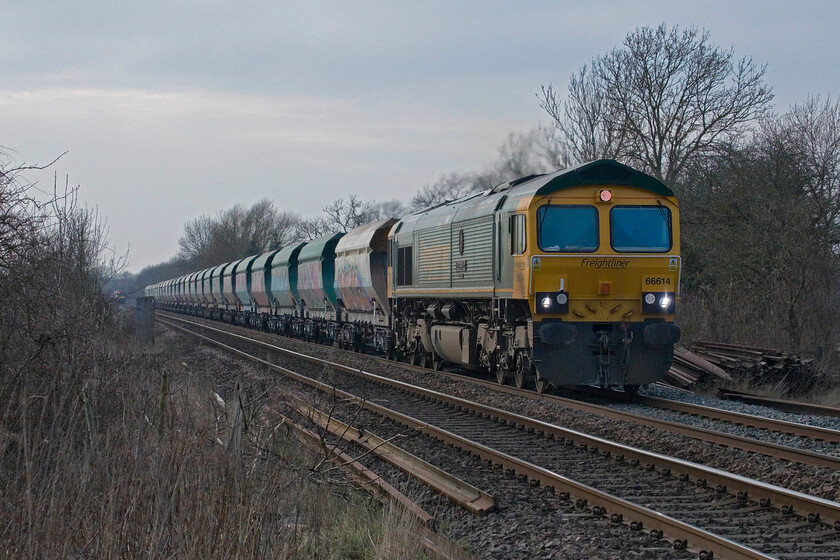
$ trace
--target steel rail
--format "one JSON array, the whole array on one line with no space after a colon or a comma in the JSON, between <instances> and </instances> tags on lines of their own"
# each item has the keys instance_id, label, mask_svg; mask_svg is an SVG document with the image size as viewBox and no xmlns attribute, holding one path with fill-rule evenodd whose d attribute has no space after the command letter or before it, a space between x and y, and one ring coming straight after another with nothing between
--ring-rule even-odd
<instances>
[{"instance_id":1,"label":"steel rail","mask_svg":"<svg viewBox=\"0 0 840 560\"><path fill-rule=\"evenodd\" d=\"M681 474L710 485L725 487L728 491L743 492L753 500L760 500L780 506L784 505L795 511L819 514L820 519L833 524L840 530L840 503L769 484L711 467L637 448L523 416L509 411L481 404L347 366L279 347L234 333L188 321L183 321L259 347L291 356L334 369L359 376L372 381L492 417L532 430L552 435L555 439L571 440L578 443L608 451L614 455L646 464L659 464L669 469L672 474ZM211 341L212 339L189 330L170 324L176 328ZM274 364L259 360L273 368L294 373ZM228 347L221 342L213 341L218 345ZM242 352L243 357L252 358L246 353Z\"/></svg>"},{"instance_id":2,"label":"steel rail","mask_svg":"<svg viewBox=\"0 0 840 560\"><path fill-rule=\"evenodd\" d=\"M687 414L721 420L737 424L819 440L835 443L840 443L840 431L828 428L818 427L789 421L774 419L746 413L732 411L701 405L646 395L628 395L618 391L597 389L593 391L583 391L618 399L635 404L641 404L656 408L675 411Z\"/></svg>"},{"instance_id":3,"label":"steel rail","mask_svg":"<svg viewBox=\"0 0 840 560\"><path fill-rule=\"evenodd\" d=\"M359 461L348 454L337 448L333 448L329 451L333 459L338 461L355 480L359 486L382 502L386 496L398 503L424 525L429 526L433 524L435 518L420 506L384 480L377 474L363 465ZM277 411L271 411L284 420L286 425L292 428L305 439L304 444L308 446L317 453L323 452L319 445L320 439L318 435L298 424L288 417Z\"/></svg>"},{"instance_id":4,"label":"steel rail","mask_svg":"<svg viewBox=\"0 0 840 560\"><path fill-rule=\"evenodd\" d=\"M493 496L443 470L438 468L366 430L363 435L356 429L311 406L304 404L292 405L302 415L308 417L321 428L337 436L343 440L358 444L381 459L449 498L472 513L481 516L494 509L495 503Z\"/></svg>"},{"instance_id":5,"label":"steel rail","mask_svg":"<svg viewBox=\"0 0 840 560\"><path fill-rule=\"evenodd\" d=\"M616 409L567 397L518 389L512 386L500 385L496 382L456 373L437 371L436 373L450 379L465 381L496 391L538 401L542 401L567 408L662 430L712 443L750 452L758 453L784 460L836 470L840 470L840 457L828 455L780 444L694 426L668 420L654 418L641 414ZM163 315L171 319L224 333L227 332L205 324L194 322L177 316ZM290 350L270 345L271 347L303 359L310 359L306 355ZM399 362L400 367L414 371L428 372L428 369ZM395 362L376 356L370 357L383 364L392 366ZM616 395L620 398L630 398L622 393L611 391L611 396Z\"/></svg>"},{"instance_id":6,"label":"steel rail","mask_svg":"<svg viewBox=\"0 0 840 560\"><path fill-rule=\"evenodd\" d=\"M444 560L477 560L474 556L465 551L446 538L439 535L430 529L434 524L435 518L407 496L385 481L377 474L343 451L333 448L332 455L339 462L339 466L364 490L383 503L389 498L401 506L411 515L420 522L419 533L422 545L426 551L434 557ZM304 438L304 444L310 446L315 452L321 452L319 436L280 413L276 411L271 412L284 419L286 424Z\"/></svg>"},{"instance_id":7,"label":"steel rail","mask_svg":"<svg viewBox=\"0 0 840 560\"><path fill-rule=\"evenodd\" d=\"M655 511L600 491L528 462L499 452L440 428L389 409L257 357L201 334L162 320L165 324L319 389L356 402L374 412L393 419L416 430L457 446L481 457L502 465L554 489L561 489L615 513L642 521L648 527L661 530L677 541L683 540L723 558L744 559L767 559L771 557L719 536ZM633 448L476 403L380 376L282 348L233 333L198 324L193 324L248 343L362 377L369 380L394 387L521 426L564 438L586 442L625 456L643 458L670 465L672 472L680 473L689 472L702 482L725 480L735 489L748 492L751 498L766 496L775 503L784 503L793 508L819 513L828 521L840 520L840 504L756 481L715 469Z\"/></svg>"},{"instance_id":8,"label":"steel rail","mask_svg":"<svg viewBox=\"0 0 840 560\"><path fill-rule=\"evenodd\" d=\"M781 459L804 464L840 470L840 457L822 454L812 451L704 428L612 408L571 398L548 394L540 394L533 391L517 389L511 386L502 386L495 382L455 373L437 372L452 379L465 380L480 386L529 399L553 404L567 408L646 426L745 451L759 453ZM406 364L399 364L403 367L414 369L419 367ZM374 357L384 363L390 363L382 358Z\"/></svg>"},{"instance_id":9,"label":"steel rail","mask_svg":"<svg viewBox=\"0 0 840 560\"><path fill-rule=\"evenodd\" d=\"M747 403L765 406L792 413L814 415L832 417L840 417L840 408L798 401L774 398L751 394L729 389L719 389L717 392L717 397L729 400L738 400Z\"/></svg>"}]
</instances>

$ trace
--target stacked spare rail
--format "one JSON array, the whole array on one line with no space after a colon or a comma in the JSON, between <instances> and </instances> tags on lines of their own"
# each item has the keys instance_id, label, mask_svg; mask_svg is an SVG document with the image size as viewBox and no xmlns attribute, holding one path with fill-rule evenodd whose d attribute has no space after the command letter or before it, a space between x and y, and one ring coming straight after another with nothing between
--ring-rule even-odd
<instances>
[{"instance_id":1,"label":"stacked spare rail","mask_svg":"<svg viewBox=\"0 0 840 560\"><path fill-rule=\"evenodd\" d=\"M692 350L714 364L735 375L755 383L767 386L773 385L786 387L789 392L802 392L811 390L816 377L812 359L805 359L798 355L777 349L748 346L716 342L700 341L692 345Z\"/></svg>"},{"instance_id":2,"label":"stacked spare rail","mask_svg":"<svg viewBox=\"0 0 840 560\"><path fill-rule=\"evenodd\" d=\"M712 378L717 382L732 381L732 377L724 370L715 364L692 351L681 348L675 348L673 362L663 381L677 387L688 388Z\"/></svg>"}]
</instances>

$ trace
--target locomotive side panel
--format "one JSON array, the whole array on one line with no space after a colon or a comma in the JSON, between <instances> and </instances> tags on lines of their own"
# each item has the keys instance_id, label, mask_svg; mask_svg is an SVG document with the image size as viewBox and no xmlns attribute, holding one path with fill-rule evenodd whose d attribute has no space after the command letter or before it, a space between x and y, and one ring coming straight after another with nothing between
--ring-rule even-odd
<instances>
[{"instance_id":1,"label":"locomotive side panel","mask_svg":"<svg viewBox=\"0 0 840 560\"><path fill-rule=\"evenodd\" d=\"M450 254L452 255L451 270L452 286L458 288L473 288L485 293L493 291L493 247L494 233L493 215L488 215L452 224L450 239Z\"/></svg>"}]
</instances>

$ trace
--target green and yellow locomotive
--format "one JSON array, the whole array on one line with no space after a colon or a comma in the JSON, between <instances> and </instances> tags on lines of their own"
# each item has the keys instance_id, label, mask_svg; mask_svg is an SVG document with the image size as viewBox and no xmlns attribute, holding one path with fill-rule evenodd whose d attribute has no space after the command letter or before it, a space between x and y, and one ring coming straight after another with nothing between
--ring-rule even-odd
<instances>
[{"instance_id":1,"label":"green and yellow locomotive","mask_svg":"<svg viewBox=\"0 0 840 560\"><path fill-rule=\"evenodd\" d=\"M520 179L395 220L384 220L201 271L146 287L146 296L154 296L163 308L218 319L362 351L374 350L395 358L435 367L448 363L493 373L501 384L511 380L520 388L533 379L540 392L550 385L623 385L627 391L661 379L668 370L680 332L673 322L679 291L680 270L678 205L671 190L654 178L612 160L601 160L570 169Z\"/></svg>"},{"instance_id":2,"label":"green and yellow locomotive","mask_svg":"<svg viewBox=\"0 0 840 560\"><path fill-rule=\"evenodd\" d=\"M510 379L521 388L532 378L541 392L549 385L623 386L629 391L662 378L670 366L680 332L673 322L680 280L679 207L672 191L659 180L612 160L601 160L554 173L527 177L410 215L395 224L389 236L389 294L395 354L437 367L447 362L475 370L490 370L501 384Z\"/></svg>"}]
</instances>

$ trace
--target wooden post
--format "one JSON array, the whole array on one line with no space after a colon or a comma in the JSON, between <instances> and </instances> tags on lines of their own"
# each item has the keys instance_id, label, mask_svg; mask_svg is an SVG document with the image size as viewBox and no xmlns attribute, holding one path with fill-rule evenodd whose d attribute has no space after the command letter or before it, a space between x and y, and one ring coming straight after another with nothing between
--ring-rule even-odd
<instances>
[{"instance_id":1,"label":"wooden post","mask_svg":"<svg viewBox=\"0 0 840 560\"><path fill-rule=\"evenodd\" d=\"M136 301L136 324L135 335L137 340L149 343L154 344L155 301L153 297L138 297Z\"/></svg>"}]
</instances>

